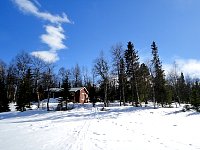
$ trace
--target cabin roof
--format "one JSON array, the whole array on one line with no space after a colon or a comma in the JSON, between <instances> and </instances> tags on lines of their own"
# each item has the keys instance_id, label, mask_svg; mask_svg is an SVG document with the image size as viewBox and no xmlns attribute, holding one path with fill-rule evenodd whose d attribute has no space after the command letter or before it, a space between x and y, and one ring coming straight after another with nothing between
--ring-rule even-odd
<instances>
[{"instance_id":1,"label":"cabin roof","mask_svg":"<svg viewBox=\"0 0 200 150\"><path fill-rule=\"evenodd\" d=\"M63 88L50 88L49 91L52 92L61 92L65 89Z\"/></svg>"},{"instance_id":2,"label":"cabin roof","mask_svg":"<svg viewBox=\"0 0 200 150\"><path fill-rule=\"evenodd\" d=\"M76 92L82 89L86 89L84 90L88 93L87 89L84 87L75 87L77 88L72 88L68 91L72 92Z\"/></svg>"},{"instance_id":3,"label":"cabin roof","mask_svg":"<svg viewBox=\"0 0 200 150\"><path fill-rule=\"evenodd\" d=\"M75 88L70 88L69 91L72 92L76 92L82 89L86 89L84 90L88 93L87 89L84 87L77 87ZM50 88L49 91L52 92L56 92L54 93L61 92L65 89L63 88ZM47 91L46 89L45 91Z\"/></svg>"}]
</instances>

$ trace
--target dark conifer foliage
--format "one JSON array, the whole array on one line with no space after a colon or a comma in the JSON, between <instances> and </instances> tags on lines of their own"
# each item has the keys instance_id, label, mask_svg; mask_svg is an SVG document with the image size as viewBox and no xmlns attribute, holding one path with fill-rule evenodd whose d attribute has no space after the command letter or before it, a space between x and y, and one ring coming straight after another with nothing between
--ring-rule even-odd
<instances>
[{"instance_id":1,"label":"dark conifer foliage","mask_svg":"<svg viewBox=\"0 0 200 150\"><path fill-rule=\"evenodd\" d=\"M71 87L70 84L69 78L69 74L67 71L63 80L62 87L63 89L64 87L63 94L63 99L65 100L66 104L66 111L68 108L68 101L70 97L70 92L69 91Z\"/></svg>"},{"instance_id":2,"label":"dark conifer foliage","mask_svg":"<svg viewBox=\"0 0 200 150\"><path fill-rule=\"evenodd\" d=\"M140 98L141 102L145 102L146 104L148 103L147 100L150 99L151 99L151 91L150 76L149 69L143 62L140 66L138 74L139 75L138 78L138 86Z\"/></svg>"},{"instance_id":3,"label":"dark conifer foliage","mask_svg":"<svg viewBox=\"0 0 200 150\"><path fill-rule=\"evenodd\" d=\"M33 95L33 82L32 78L31 69L28 69L27 72L22 80L20 80L19 89L19 91L17 101L17 110L24 111L26 106L29 107L30 107L30 103L32 99Z\"/></svg>"},{"instance_id":4,"label":"dark conifer foliage","mask_svg":"<svg viewBox=\"0 0 200 150\"><path fill-rule=\"evenodd\" d=\"M152 60L153 72L153 79L155 94L155 99L157 103L161 103L162 107L164 107L164 104L167 98L165 86L166 81L165 80L164 74L164 70L162 70L162 66L161 62L159 58L158 51L158 49L155 42L153 40L153 42L151 46L153 58Z\"/></svg>"},{"instance_id":5,"label":"dark conifer foliage","mask_svg":"<svg viewBox=\"0 0 200 150\"><path fill-rule=\"evenodd\" d=\"M125 106L128 102L133 105L138 106L143 103L147 104L149 100L153 100L154 104L161 104L162 107L168 106L170 107L173 102L178 107L177 103L185 103L192 104L193 108L199 111L200 109L200 84L199 79L194 79L189 77L185 78L184 74L179 72L178 67L174 66L172 72L167 74L167 78L166 79L159 56L157 47L154 41L151 46L152 53L152 57L151 63L146 64L142 62L140 65L138 52L134 47L133 43L129 41L126 50L124 50L122 44L117 44L112 47L112 63L106 60L102 51L94 62L94 66L92 72L92 78L88 73L88 68L84 67L82 71L77 63L71 70L66 70L62 67L57 76L54 72L54 65L46 63L39 59L37 59L24 52L19 53L11 62L7 69L4 62L0 61L0 112L9 111L9 102L16 102L18 110L23 111L30 106L31 101L38 101L38 109L40 106L40 101L47 98L47 110L49 110L49 100L53 94L50 93L50 88L59 87L63 87L64 89L62 97L66 100L66 109L67 107L68 99L70 96L69 91L70 87L77 87L84 86L88 89L90 101L93 102L99 101L104 102L104 106L108 106L110 101L119 100L120 104ZM93 79L91 83L91 78Z\"/></svg>"},{"instance_id":6,"label":"dark conifer foliage","mask_svg":"<svg viewBox=\"0 0 200 150\"><path fill-rule=\"evenodd\" d=\"M194 108L198 111L200 110L200 84L198 80L197 79L193 85L192 84L191 97L191 103Z\"/></svg>"},{"instance_id":7,"label":"dark conifer foliage","mask_svg":"<svg viewBox=\"0 0 200 150\"><path fill-rule=\"evenodd\" d=\"M11 110L9 108L9 101L7 97L7 93L6 80L6 66L4 62L2 61L0 61L0 112L3 112Z\"/></svg>"},{"instance_id":8,"label":"dark conifer foliage","mask_svg":"<svg viewBox=\"0 0 200 150\"><path fill-rule=\"evenodd\" d=\"M96 98L97 95L96 88L94 84L91 86L91 84L88 88L90 101L94 104L93 105L94 107L97 100L97 96Z\"/></svg>"},{"instance_id":9,"label":"dark conifer foliage","mask_svg":"<svg viewBox=\"0 0 200 150\"><path fill-rule=\"evenodd\" d=\"M187 86L184 75L181 71L181 74L179 78L178 79L178 91L181 102L182 103L189 103L190 99L189 101L190 98L189 97L190 94L188 89Z\"/></svg>"},{"instance_id":10,"label":"dark conifer foliage","mask_svg":"<svg viewBox=\"0 0 200 150\"><path fill-rule=\"evenodd\" d=\"M133 43L129 41L127 46L127 50L125 50L125 53L124 58L125 56L126 71L127 77L130 82L131 88L131 93L132 93L131 97L132 101L132 105L134 105L134 99L135 101L135 106L138 106L138 104L140 100L138 90L138 78L139 62L139 58L138 53L135 49Z\"/></svg>"},{"instance_id":11,"label":"dark conifer foliage","mask_svg":"<svg viewBox=\"0 0 200 150\"><path fill-rule=\"evenodd\" d=\"M0 112L5 112L10 110L9 107L9 101L7 97L7 93L5 81L4 79L0 79Z\"/></svg>"}]
</instances>

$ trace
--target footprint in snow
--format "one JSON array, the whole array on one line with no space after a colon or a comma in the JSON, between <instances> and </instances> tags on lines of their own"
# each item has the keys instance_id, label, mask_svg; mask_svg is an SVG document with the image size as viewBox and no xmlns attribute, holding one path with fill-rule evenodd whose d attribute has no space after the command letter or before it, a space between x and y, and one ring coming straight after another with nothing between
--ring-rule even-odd
<instances>
[{"instance_id":1,"label":"footprint in snow","mask_svg":"<svg viewBox=\"0 0 200 150\"><path fill-rule=\"evenodd\" d=\"M45 128L49 126L43 126L39 128Z\"/></svg>"},{"instance_id":2,"label":"footprint in snow","mask_svg":"<svg viewBox=\"0 0 200 150\"><path fill-rule=\"evenodd\" d=\"M101 135L99 133L93 132L93 134L97 135Z\"/></svg>"}]
</instances>

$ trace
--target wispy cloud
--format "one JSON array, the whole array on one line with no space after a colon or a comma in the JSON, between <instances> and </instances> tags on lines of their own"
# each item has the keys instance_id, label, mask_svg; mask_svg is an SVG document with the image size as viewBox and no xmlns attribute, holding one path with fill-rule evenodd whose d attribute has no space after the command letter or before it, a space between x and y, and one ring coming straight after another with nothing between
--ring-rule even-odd
<instances>
[{"instance_id":1,"label":"wispy cloud","mask_svg":"<svg viewBox=\"0 0 200 150\"><path fill-rule=\"evenodd\" d=\"M175 62L177 66L177 71L178 73L183 72L186 76L190 76L192 78L196 78L198 77L199 79L200 75L200 60L192 59L176 59ZM164 64L163 66L164 70L165 68L166 74L170 73L170 72L173 68L173 64Z\"/></svg>"},{"instance_id":2,"label":"wispy cloud","mask_svg":"<svg viewBox=\"0 0 200 150\"><path fill-rule=\"evenodd\" d=\"M65 35L63 34L64 32L63 28L60 25L56 26L49 25L45 26L45 29L47 33L42 35L40 36L42 37L40 37L43 43L47 44L50 48L51 51L54 51L66 48L66 47L63 42L64 38L65 40Z\"/></svg>"},{"instance_id":3,"label":"wispy cloud","mask_svg":"<svg viewBox=\"0 0 200 150\"><path fill-rule=\"evenodd\" d=\"M67 47L64 43L65 38L64 31L64 30L61 25L63 24L61 23L71 23L71 21L70 21L65 13L62 13L62 15L54 15L48 12L39 10L38 6L39 7L41 7L41 4L36 0L31 1L29 0L12 0L22 12L27 13L25 14L30 14L39 18L43 20L45 20L49 22L48 25L46 25L44 26L46 33L40 36L41 42L47 44L49 48L49 50L43 51L35 51L31 53L33 55L47 62L51 63L55 62L59 60L58 53L59 50L67 48Z\"/></svg>"},{"instance_id":4,"label":"wispy cloud","mask_svg":"<svg viewBox=\"0 0 200 150\"><path fill-rule=\"evenodd\" d=\"M35 6L39 4L34 1L37 4L35 5L32 1L28 0L13 0L13 1L19 8L19 9L25 13L28 13L33 15L44 20L50 21L52 23L61 23L65 22L67 23L71 23L66 14L64 13L63 12L62 16L56 15L52 15L51 13L47 12L43 12L39 10L39 9Z\"/></svg>"},{"instance_id":5,"label":"wispy cloud","mask_svg":"<svg viewBox=\"0 0 200 150\"><path fill-rule=\"evenodd\" d=\"M33 52L30 54L41 59L48 63L52 63L58 61L59 59L58 55L57 54L57 53L50 51L37 51Z\"/></svg>"}]
</instances>

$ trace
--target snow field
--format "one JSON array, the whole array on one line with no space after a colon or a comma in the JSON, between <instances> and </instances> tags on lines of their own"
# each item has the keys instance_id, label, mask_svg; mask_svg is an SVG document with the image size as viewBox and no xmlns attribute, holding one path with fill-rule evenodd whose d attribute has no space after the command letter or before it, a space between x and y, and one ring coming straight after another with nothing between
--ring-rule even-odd
<instances>
[{"instance_id":1,"label":"snow field","mask_svg":"<svg viewBox=\"0 0 200 150\"><path fill-rule=\"evenodd\" d=\"M200 117L199 113L193 112L182 112L180 108L164 108L154 109L150 107L144 108L137 108L129 106L125 107L114 107L106 108L108 111L100 111L100 107L92 108L91 105L83 105L85 106L80 106L70 111L60 111L56 112L52 111L48 112L39 110L35 110L23 112L16 112L0 113L0 149L3 150L49 150L55 149L56 150L120 150L124 149L128 150L137 149L144 150L148 149L161 150L189 150L200 149L200 133L199 129L200 125Z\"/></svg>"}]
</instances>

